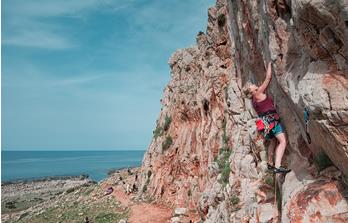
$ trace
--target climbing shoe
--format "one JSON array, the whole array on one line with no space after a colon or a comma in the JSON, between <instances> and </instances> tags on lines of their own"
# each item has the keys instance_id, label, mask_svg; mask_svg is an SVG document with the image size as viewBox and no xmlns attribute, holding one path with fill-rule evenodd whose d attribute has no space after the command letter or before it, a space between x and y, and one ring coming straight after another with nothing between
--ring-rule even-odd
<instances>
[{"instance_id":1,"label":"climbing shoe","mask_svg":"<svg viewBox=\"0 0 348 223\"><path fill-rule=\"evenodd\" d=\"M285 174L291 171L291 169L289 169L285 168L281 166L278 168L275 167L273 170L274 173L285 173Z\"/></svg>"}]
</instances>

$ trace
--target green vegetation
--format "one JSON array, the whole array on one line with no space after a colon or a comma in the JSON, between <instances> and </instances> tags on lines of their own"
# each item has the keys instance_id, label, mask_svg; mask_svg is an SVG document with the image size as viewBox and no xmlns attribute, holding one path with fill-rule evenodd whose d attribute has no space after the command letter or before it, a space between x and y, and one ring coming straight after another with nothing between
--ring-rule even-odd
<instances>
[{"instance_id":1,"label":"green vegetation","mask_svg":"<svg viewBox=\"0 0 348 223\"><path fill-rule=\"evenodd\" d=\"M159 126L157 126L155 130L153 132L154 137L156 138L160 136L162 136L163 132L163 128Z\"/></svg>"},{"instance_id":2,"label":"green vegetation","mask_svg":"<svg viewBox=\"0 0 348 223\"><path fill-rule=\"evenodd\" d=\"M223 132L222 137L222 148L220 148L219 153L220 154L216 157L215 157L214 161L218 164L220 173L221 173L221 178L219 182L224 185L225 185L228 183L230 171L231 171L230 167L229 158L232 152L232 149L228 147L228 139L226 131L226 127L227 123L226 119L224 118L222 122L222 128Z\"/></svg>"},{"instance_id":3,"label":"green vegetation","mask_svg":"<svg viewBox=\"0 0 348 223\"><path fill-rule=\"evenodd\" d=\"M239 197L235 194L233 194L229 199L231 207L232 207L232 211L231 209L232 212L236 211L240 209L240 206L238 205L240 201Z\"/></svg>"},{"instance_id":4,"label":"green vegetation","mask_svg":"<svg viewBox=\"0 0 348 223\"><path fill-rule=\"evenodd\" d=\"M165 140L162 144L162 151L165 151L172 145L173 141L171 136L169 136L171 135L167 136Z\"/></svg>"},{"instance_id":5,"label":"green vegetation","mask_svg":"<svg viewBox=\"0 0 348 223\"><path fill-rule=\"evenodd\" d=\"M219 182L225 186L228 183L230 171L231 171L230 167L229 158L231 154L232 151L230 150L226 150L220 149L221 152L223 150L222 154L219 155L219 159L218 157L216 162L217 162L219 169L220 174L221 172L221 177Z\"/></svg>"},{"instance_id":6,"label":"green vegetation","mask_svg":"<svg viewBox=\"0 0 348 223\"><path fill-rule=\"evenodd\" d=\"M111 196L100 196L97 200L91 196L92 190L96 194L103 194L104 190L94 185L86 187L75 188L74 193L67 194L63 192L59 197L55 197L56 205L49 205L43 209L43 211L36 214L31 213L29 210L23 213L18 220L12 222L24 223L25 222L35 223L50 222L58 222L81 223L87 217L94 223L105 223L118 222L122 219L127 219L129 214L129 209L121 207L118 201Z\"/></svg>"},{"instance_id":7,"label":"green vegetation","mask_svg":"<svg viewBox=\"0 0 348 223\"><path fill-rule=\"evenodd\" d=\"M156 127L157 128L153 131L153 135L155 139L160 136L162 136L164 132L168 131L169 128L171 123L172 119L171 117L166 115L165 118L164 124L163 127L158 124Z\"/></svg>"},{"instance_id":8,"label":"green vegetation","mask_svg":"<svg viewBox=\"0 0 348 223\"><path fill-rule=\"evenodd\" d=\"M330 159L326 154L326 153L322 151L314 158L314 162L317 167L317 168L319 172L327 168L328 167L333 165L332 161Z\"/></svg>"},{"instance_id":9,"label":"green vegetation","mask_svg":"<svg viewBox=\"0 0 348 223\"><path fill-rule=\"evenodd\" d=\"M15 204L18 202L15 201L10 201L5 203L5 208L10 209L15 209L16 208Z\"/></svg>"},{"instance_id":10,"label":"green vegetation","mask_svg":"<svg viewBox=\"0 0 348 223\"><path fill-rule=\"evenodd\" d=\"M34 206L43 202L49 198L48 196L43 198L39 197L36 197L39 195L35 194L29 194L18 197L2 199L1 204L1 213L5 214L8 213L13 213L28 209L29 207Z\"/></svg>"},{"instance_id":11,"label":"green vegetation","mask_svg":"<svg viewBox=\"0 0 348 223\"><path fill-rule=\"evenodd\" d=\"M167 131L169 129L172 119L171 117L166 115L165 118L165 122L163 128L164 131Z\"/></svg>"},{"instance_id":12,"label":"green vegetation","mask_svg":"<svg viewBox=\"0 0 348 223\"><path fill-rule=\"evenodd\" d=\"M274 177L270 175L266 175L264 179L264 183L268 185L273 187L274 183Z\"/></svg>"},{"instance_id":13,"label":"green vegetation","mask_svg":"<svg viewBox=\"0 0 348 223\"><path fill-rule=\"evenodd\" d=\"M38 215L32 217L29 222L41 223L42 222L62 222L79 223L84 222L85 216L89 216L90 220L95 223L106 223L117 222L122 219L127 218L128 214L128 211L121 213L116 212L110 208L103 206L94 206L93 209L89 207L84 207L87 209L82 209L75 207L70 207L69 209L65 209L64 211L60 208L51 208L46 210L42 213ZM28 222L23 220L25 216L17 222ZM104 209L108 209L108 212L101 211Z\"/></svg>"},{"instance_id":14,"label":"green vegetation","mask_svg":"<svg viewBox=\"0 0 348 223\"><path fill-rule=\"evenodd\" d=\"M103 223L117 222L119 219L119 214L115 213L100 213L100 215L99 213L95 219L96 222Z\"/></svg>"},{"instance_id":15,"label":"green vegetation","mask_svg":"<svg viewBox=\"0 0 348 223\"><path fill-rule=\"evenodd\" d=\"M236 206L240 201L239 197L237 195L233 194L230 198L230 201L233 206Z\"/></svg>"},{"instance_id":16,"label":"green vegetation","mask_svg":"<svg viewBox=\"0 0 348 223\"><path fill-rule=\"evenodd\" d=\"M226 19L225 15L224 14L220 14L217 19L218 23L219 28L220 27L223 27L225 25Z\"/></svg>"}]
</instances>

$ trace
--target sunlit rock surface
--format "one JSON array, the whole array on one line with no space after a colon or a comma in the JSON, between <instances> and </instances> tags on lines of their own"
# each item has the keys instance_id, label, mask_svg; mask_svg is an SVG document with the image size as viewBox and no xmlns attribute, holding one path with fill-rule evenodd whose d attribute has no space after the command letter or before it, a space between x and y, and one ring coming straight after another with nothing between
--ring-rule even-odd
<instances>
[{"instance_id":1,"label":"sunlit rock surface","mask_svg":"<svg viewBox=\"0 0 348 223\"><path fill-rule=\"evenodd\" d=\"M139 196L151 196L158 202L166 203L173 208L188 208L185 215L175 216L175 221L236 222L348 222L347 186L348 162L348 1L298 0L294 1L284 0L247 1L243 0L218 0L215 6L208 10L208 23L206 32L198 32L197 45L190 48L177 50L170 58L171 80L165 88L161 101L162 107L152 141L143 159L141 180L142 184ZM267 173L267 160L266 149L270 145L256 132L255 123L256 117L249 100L242 98L241 89L248 80L260 85L265 77L265 66L269 60L273 60L273 77L268 92L274 99L287 135L288 145L282 163L293 170L288 174L274 179L273 175ZM310 112L309 128L311 144L306 134L303 114L305 106ZM274 181L279 185L276 191Z\"/></svg>"}]
</instances>

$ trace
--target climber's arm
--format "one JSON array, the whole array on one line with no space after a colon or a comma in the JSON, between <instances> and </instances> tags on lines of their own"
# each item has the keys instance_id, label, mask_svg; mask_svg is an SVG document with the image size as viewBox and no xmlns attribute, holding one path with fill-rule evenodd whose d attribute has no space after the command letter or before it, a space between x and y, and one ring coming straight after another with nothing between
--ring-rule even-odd
<instances>
[{"instance_id":1,"label":"climber's arm","mask_svg":"<svg viewBox=\"0 0 348 223\"><path fill-rule=\"evenodd\" d=\"M272 74L271 67L271 61L270 63L269 61L267 70L266 75L266 77L261 86L259 87L257 91L261 93L265 93L264 92L267 88L271 80L272 75L271 72Z\"/></svg>"}]
</instances>

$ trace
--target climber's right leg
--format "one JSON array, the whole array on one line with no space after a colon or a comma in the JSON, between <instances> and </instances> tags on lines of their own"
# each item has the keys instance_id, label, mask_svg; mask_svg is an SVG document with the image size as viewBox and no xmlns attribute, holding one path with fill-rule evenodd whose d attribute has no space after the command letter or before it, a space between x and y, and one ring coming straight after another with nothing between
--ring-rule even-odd
<instances>
[{"instance_id":1,"label":"climber's right leg","mask_svg":"<svg viewBox=\"0 0 348 223\"><path fill-rule=\"evenodd\" d=\"M285 151L286 145L286 140L285 133L281 133L275 136L277 139L279 143L276 149L275 166L277 168L279 168L281 166L281 162L283 155Z\"/></svg>"},{"instance_id":2,"label":"climber's right leg","mask_svg":"<svg viewBox=\"0 0 348 223\"><path fill-rule=\"evenodd\" d=\"M284 134L283 132L276 135L275 136L277 139L279 143L276 149L275 166L274 172L277 173L287 173L291 171L290 169L287 169L281 166L281 163L283 155L284 154L287 142L286 141L285 132Z\"/></svg>"}]
</instances>

